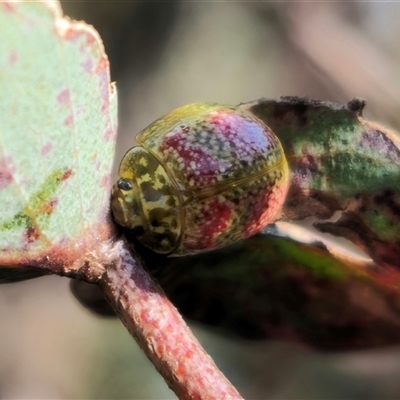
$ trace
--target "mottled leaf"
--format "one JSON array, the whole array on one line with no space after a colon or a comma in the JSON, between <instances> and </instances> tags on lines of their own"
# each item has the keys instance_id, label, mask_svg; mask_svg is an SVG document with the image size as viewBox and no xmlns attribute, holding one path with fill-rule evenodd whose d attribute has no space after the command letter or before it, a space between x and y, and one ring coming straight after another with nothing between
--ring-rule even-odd
<instances>
[{"instance_id":1,"label":"mottled leaf","mask_svg":"<svg viewBox=\"0 0 400 400\"><path fill-rule=\"evenodd\" d=\"M54 270L57 266L71 264L78 258L112 235L112 226L108 220L110 177L114 151L116 127L116 101L115 90L110 84L108 61L98 35L92 27L63 18L58 2L21 2L7 1L0 4L0 106L2 112L0 131L0 204L2 211L0 215L0 265L9 267L28 266Z\"/></svg>"},{"instance_id":2,"label":"mottled leaf","mask_svg":"<svg viewBox=\"0 0 400 400\"><path fill-rule=\"evenodd\" d=\"M400 344L400 292L376 279L378 271L370 265L354 264L332 258L324 249L308 246L286 239L257 235L240 243L214 252L170 260L165 259L165 265L153 272L169 298L185 316L218 328L223 332L235 333L249 339L270 339L291 341L323 350L348 350L396 344ZM147 264L151 265L153 261L150 257Z\"/></svg>"},{"instance_id":3,"label":"mottled leaf","mask_svg":"<svg viewBox=\"0 0 400 400\"><path fill-rule=\"evenodd\" d=\"M276 100L262 100L242 105L267 123L281 140L289 161L292 173L292 183L282 216L282 220L299 220L312 216L318 219L314 225L321 231L348 238L369 254L379 265L384 266L388 281L400 287L400 155L400 138L397 133L364 119L361 114L364 104L360 99L354 99L347 106L295 97L283 97Z\"/></svg>"}]
</instances>

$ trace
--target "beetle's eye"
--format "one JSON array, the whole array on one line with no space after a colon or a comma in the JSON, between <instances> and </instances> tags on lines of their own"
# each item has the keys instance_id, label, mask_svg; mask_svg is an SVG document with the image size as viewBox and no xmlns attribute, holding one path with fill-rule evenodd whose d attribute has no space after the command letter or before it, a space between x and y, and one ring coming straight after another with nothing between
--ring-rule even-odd
<instances>
[{"instance_id":1,"label":"beetle's eye","mask_svg":"<svg viewBox=\"0 0 400 400\"><path fill-rule=\"evenodd\" d=\"M132 185L131 182L125 179L119 179L117 183L118 190L119 189L124 191L128 191L132 189Z\"/></svg>"}]
</instances>

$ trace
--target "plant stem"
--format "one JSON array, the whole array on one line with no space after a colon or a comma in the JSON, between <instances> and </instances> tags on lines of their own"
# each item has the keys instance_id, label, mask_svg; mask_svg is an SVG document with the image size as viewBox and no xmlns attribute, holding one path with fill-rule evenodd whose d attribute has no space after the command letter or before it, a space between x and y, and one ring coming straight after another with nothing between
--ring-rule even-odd
<instances>
[{"instance_id":1,"label":"plant stem","mask_svg":"<svg viewBox=\"0 0 400 400\"><path fill-rule=\"evenodd\" d=\"M241 399L242 397L217 367L214 362L201 346L176 309L168 300L162 290L142 266L140 260L132 256L125 243L120 242L116 244L120 247L118 261L107 267L106 271L99 283L106 297L124 324L170 387L180 399Z\"/></svg>"}]
</instances>

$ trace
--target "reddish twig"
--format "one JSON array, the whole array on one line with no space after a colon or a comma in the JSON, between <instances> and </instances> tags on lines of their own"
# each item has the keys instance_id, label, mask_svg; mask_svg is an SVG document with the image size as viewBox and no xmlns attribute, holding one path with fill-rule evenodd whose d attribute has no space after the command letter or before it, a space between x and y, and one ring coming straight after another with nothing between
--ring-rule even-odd
<instances>
[{"instance_id":1,"label":"reddish twig","mask_svg":"<svg viewBox=\"0 0 400 400\"><path fill-rule=\"evenodd\" d=\"M119 260L108 268L99 283L107 298L129 331L166 381L169 386L180 399L241 399L239 393L219 370L211 358L204 350L185 323L176 309L169 301L161 289L140 264L139 260L132 257L125 244L121 242L118 245Z\"/></svg>"}]
</instances>

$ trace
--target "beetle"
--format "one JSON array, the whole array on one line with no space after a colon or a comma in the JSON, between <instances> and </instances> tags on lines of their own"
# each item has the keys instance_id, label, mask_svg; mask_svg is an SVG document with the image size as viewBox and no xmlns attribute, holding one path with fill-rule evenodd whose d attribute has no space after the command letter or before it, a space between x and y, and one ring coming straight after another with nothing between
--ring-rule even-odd
<instances>
[{"instance_id":1,"label":"beetle","mask_svg":"<svg viewBox=\"0 0 400 400\"><path fill-rule=\"evenodd\" d=\"M155 252L172 256L188 255L225 246L250 236L275 220L281 209L289 187L289 168L281 145L277 137L260 119L239 107L215 104L195 103L178 108L155 121L138 134L136 139L139 145L130 149L122 159L119 170L119 178L112 190L111 207L115 221L124 228L132 231L141 243Z\"/></svg>"}]
</instances>

